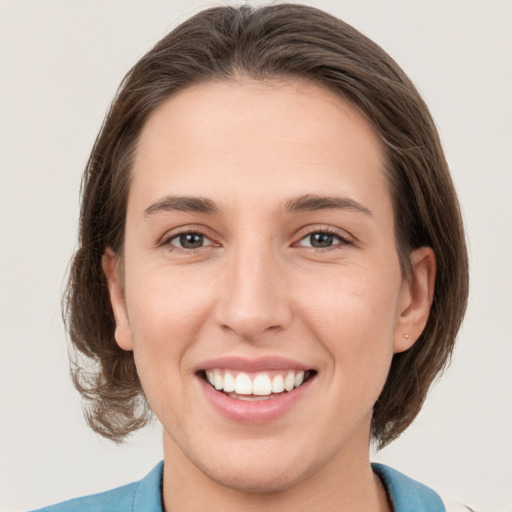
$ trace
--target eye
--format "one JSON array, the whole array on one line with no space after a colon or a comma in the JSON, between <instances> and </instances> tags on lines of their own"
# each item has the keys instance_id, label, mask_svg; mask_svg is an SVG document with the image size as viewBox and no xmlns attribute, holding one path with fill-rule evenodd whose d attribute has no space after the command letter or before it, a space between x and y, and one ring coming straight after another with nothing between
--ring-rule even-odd
<instances>
[{"instance_id":1,"label":"eye","mask_svg":"<svg viewBox=\"0 0 512 512\"><path fill-rule=\"evenodd\" d=\"M332 233L328 231L318 231L309 234L301 239L298 244L299 246L306 247L310 247L319 249L323 249L350 243L348 240L340 235Z\"/></svg>"},{"instance_id":2,"label":"eye","mask_svg":"<svg viewBox=\"0 0 512 512\"><path fill-rule=\"evenodd\" d=\"M212 245L212 241L205 236L201 233L197 232L188 232L179 234L169 239L167 243L171 245L180 249L186 249L191 250L200 248L206 246Z\"/></svg>"}]
</instances>

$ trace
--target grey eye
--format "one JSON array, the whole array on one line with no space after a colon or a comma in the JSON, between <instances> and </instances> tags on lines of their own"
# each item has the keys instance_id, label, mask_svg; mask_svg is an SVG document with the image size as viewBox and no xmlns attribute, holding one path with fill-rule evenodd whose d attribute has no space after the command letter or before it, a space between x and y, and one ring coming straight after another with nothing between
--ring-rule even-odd
<instances>
[{"instance_id":1,"label":"grey eye","mask_svg":"<svg viewBox=\"0 0 512 512\"><path fill-rule=\"evenodd\" d=\"M326 233L315 233L310 236L310 242L312 247L324 248L332 246L336 237L334 235Z\"/></svg>"},{"instance_id":2,"label":"grey eye","mask_svg":"<svg viewBox=\"0 0 512 512\"><path fill-rule=\"evenodd\" d=\"M304 247L323 248L327 248L337 244L343 240L340 237L330 233L324 232L316 232L310 234L306 236L301 240L299 245Z\"/></svg>"},{"instance_id":3,"label":"grey eye","mask_svg":"<svg viewBox=\"0 0 512 512\"><path fill-rule=\"evenodd\" d=\"M205 236L199 233L186 233L177 236L171 240L171 245L173 245L185 249L194 249L202 247L205 243Z\"/></svg>"}]
</instances>

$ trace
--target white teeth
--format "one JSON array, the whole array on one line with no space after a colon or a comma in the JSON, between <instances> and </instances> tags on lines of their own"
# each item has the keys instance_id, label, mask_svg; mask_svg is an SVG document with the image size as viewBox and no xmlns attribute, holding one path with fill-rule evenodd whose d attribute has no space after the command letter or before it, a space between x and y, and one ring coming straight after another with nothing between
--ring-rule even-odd
<instances>
[{"instance_id":1,"label":"white teeth","mask_svg":"<svg viewBox=\"0 0 512 512\"><path fill-rule=\"evenodd\" d=\"M223 388L223 378L219 371L218 370L214 370L214 385L215 389L220 390L224 389Z\"/></svg>"},{"instance_id":2,"label":"white teeth","mask_svg":"<svg viewBox=\"0 0 512 512\"><path fill-rule=\"evenodd\" d=\"M224 378L223 389L226 392L231 392L235 391L235 380L231 373L227 372L224 374Z\"/></svg>"},{"instance_id":3,"label":"white teeth","mask_svg":"<svg viewBox=\"0 0 512 512\"><path fill-rule=\"evenodd\" d=\"M294 372L289 372L284 380L284 387L286 391L290 391L293 390L295 383L295 376Z\"/></svg>"},{"instance_id":4,"label":"white teeth","mask_svg":"<svg viewBox=\"0 0 512 512\"><path fill-rule=\"evenodd\" d=\"M300 370L294 371L289 371L284 374L277 373L272 377L263 371L254 376L244 372L239 372L217 369L205 370L207 380L217 391L221 390L236 398L236 395L245 395L244 399L250 400L249 396L273 398L269 395L282 393L285 390L289 392L303 384L306 375L304 371Z\"/></svg>"},{"instance_id":5,"label":"white teeth","mask_svg":"<svg viewBox=\"0 0 512 512\"><path fill-rule=\"evenodd\" d=\"M272 387L270 379L268 375L260 374L254 379L253 384L253 389L252 394L257 395L270 395L272 392Z\"/></svg>"},{"instance_id":6,"label":"white teeth","mask_svg":"<svg viewBox=\"0 0 512 512\"><path fill-rule=\"evenodd\" d=\"M240 372L237 376L235 380L235 391L237 394L248 395L252 394L252 382L250 377L246 373Z\"/></svg>"},{"instance_id":7,"label":"white teeth","mask_svg":"<svg viewBox=\"0 0 512 512\"><path fill-rule=\"evenodd\" d=\"M298 387L303 383L304 379L304 371L299 371L295 376L294 383L294 387Z\"/></svg>"},{"instance_id":8,"label":"white teeth","mask_svg":"<svg viewBox=\"0 0 512 512\"><path fill-rule=\"evenodd\" d=\"M283 376L278 374L272 380L272 392L275 393L279 393L283 392L285 388L284 385L284 380Z\"/></svg>"}]
</instances>

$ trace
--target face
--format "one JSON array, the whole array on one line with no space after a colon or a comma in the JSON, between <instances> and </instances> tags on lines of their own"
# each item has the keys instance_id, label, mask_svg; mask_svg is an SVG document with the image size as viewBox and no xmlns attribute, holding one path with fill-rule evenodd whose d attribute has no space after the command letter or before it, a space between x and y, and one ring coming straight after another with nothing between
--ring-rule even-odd
<instances>
[{"instance_id":1,"label":"face","mask_svg":"<svg viewBox=\"0 0 512 512\"><path fill-rule=\"evenodd\" d=\"M103 261L117 323L116 340L123 349L133 350L139 375L150 405L164 427L165 456L173 465L231 488L264 492L292 487L315 478L329 479L367 460L372 409L385 382L393 353L407 349L419 334L428 313L428 266L429 257L420 252L412 256L418 278L408 281L402 277L395 244L392 204L385 175L383 150L371 126L353 107L318 86L299 82L245 83L208 83L186 89L163 104L146 122L136 154L128 200L123 264L108 250Z\"/></svg>"}]
</instances>

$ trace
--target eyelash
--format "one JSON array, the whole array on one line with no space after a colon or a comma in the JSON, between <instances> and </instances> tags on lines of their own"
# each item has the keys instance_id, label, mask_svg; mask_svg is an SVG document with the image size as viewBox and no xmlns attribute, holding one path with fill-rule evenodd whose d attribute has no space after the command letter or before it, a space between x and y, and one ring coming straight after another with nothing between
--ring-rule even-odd
<instances>
[{"instance_id":1,"label":"eyelash","mask_svg":"<svg viewBox=\"0 0 512 512\"><path fill-rule=\"evenodd\" d=\"M308 230L298 241L292 245L296 247L307 247L317 252L324 252L335 249L338 249L344 246L353 244L353 240L348 236L335 229L328 227L324 227ZM199 229L190 228L171 235L163 239L161 246L167 246L169 251L187 254L193 254L202 249L212 246L218 245L209 238L204 232ZM338 242L326 247L315 247L311 245L301 246L299 243L316 234L326 235L338 239ZM196 235L202 237L203 241L207 240L211 243L194 248L190 248L180 247L171 243L175 240L178 240L182 237L188 235Z\"/></svg>"},{"instance_id":2,"label":"eyelash","mask_svg":"<svg viewBox=\"0 0 512 512\"><path fill-rule=\"evenodd\" d=\"M161 245L167 247L169 251L176 252L180 252L186 254L192 254L203 248L212 246L216 245L205 233L198 229L190 229L184 230L167 237L163 238ZM202 245L196 248L186 248L177 246L172 243L174 240L178 240L182 237L188 235L197 235L211 242L207 245Z\"/></svg>"},{"instance_id":3,"label":"eyelash","mask_svg":"<svg viewBox=\"0 0 512 512\"><path fill-rule=\"evenodd\" d=\"M338 239L339 242L327 247L320 247L306 246L316 251L323 252L339 248L347 245L351 245L353 242L351 238L348 235L344 234L337 230L329 227L323 227L310 230L300 238L299 243L304 240L316 234L328 235Z\"/></svg>"}]
</instances>

